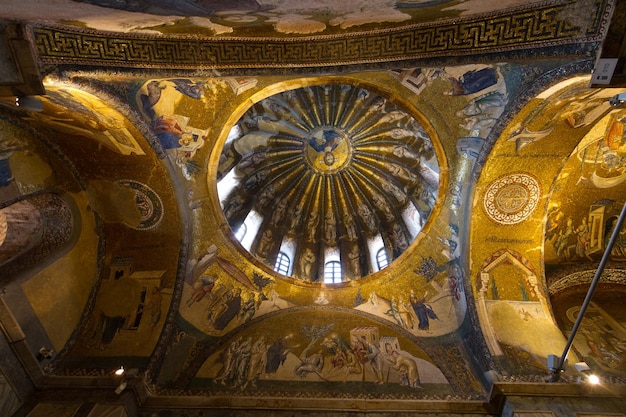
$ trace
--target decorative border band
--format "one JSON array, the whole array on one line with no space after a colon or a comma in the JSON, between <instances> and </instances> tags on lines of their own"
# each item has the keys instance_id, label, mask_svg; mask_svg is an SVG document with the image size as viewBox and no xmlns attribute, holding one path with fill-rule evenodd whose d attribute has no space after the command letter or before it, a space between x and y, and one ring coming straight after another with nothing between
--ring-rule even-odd
<instances>
[{"instance_id":1,"label":"decorative border band","mask_svg":"<svg viewBox=\"0 0 626 417\"><path fill-rule=\"evenodd\" d=\"M553 296L564 290L577 285L588 285L593 279L596 272L595 270L588 270L574 273L564 277L553 283L549 287L549 292L551 296ZM603 273L601 282L605 284L613 284L626 285L626 277L624 274L624 270L620 269L606 269Z\"/></svg>"},{"instance_id":2,"label":"decorative border band","mask_svg":"<svg viewBox=\"0 0 626 417\"><path fill-rule=\"evenodd\" d=\"M308 67L396 61L410 59L490 53L531 47L535 48L600 40L606 23L603 12L583 29L568 22L566 17L575 5L570 2L548 2L529 8L509 10L503 13L439 22L435 24L412 25L399 28L337 35L325 35L294 38L219 38L180 36L157 37L139 34L115 33L52 25L29 27L40 62L51 64L101 65L131 68L207 69L230 68L267 68ZM595 0L600 11L607 7L607 0Z\"/></svg>"}]
</instances>

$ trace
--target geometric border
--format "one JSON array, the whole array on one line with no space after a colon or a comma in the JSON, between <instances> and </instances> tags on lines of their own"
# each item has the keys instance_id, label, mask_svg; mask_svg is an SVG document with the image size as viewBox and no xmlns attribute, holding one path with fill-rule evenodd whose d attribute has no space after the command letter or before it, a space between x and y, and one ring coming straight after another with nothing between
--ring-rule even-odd
<instances>
[{"instance_id":1,"label":"geometric border","mask_svg":"<svg viewBox=\"0 0 626 417\"><path fill-rule=\"evenodd\" d=\"M150 205L149 216L142 219L138 225L131 225L125 222L123 224L136 230L149 230L158 226L163 217L163 204L160 196L145 184L132 180L125 179L117 181L118 184L129 188L135 191L136 196L135 201L137 205L142 201Z\"/></svg>"},{"instance_id":2,"label":"geometric border","mask_svg":"<svg viewBox=\"0 0 626 417\"><path fill-rule=\"evenodd\" d=\"M553 1L483 15L444 20L433 24L417 24L394 28L341 34L294 37L238 37L160 36L98 31L58 25L37 25L28 27L40 62L45 64L94 65L133 68L197 69L319 67L323 66L385 62L434 57L471 55L590 42L601 40L606 22L602 11L583 28L574 26L566 19L576 2ZM608 1L595 0L597 10L605 11Z\"/></svg>"},{"instance_id":3,"label":"geometric border","mask_svg":"<svg viewBox=\"0 0 626 417\"><path fill-rule=\"evenodd\" d=\"M579 271L566 276L552 283L549 287L549 292L551 296L555 295L566 289L576 286L587 285L593 280L596 270L588 270L586 271ZM601 283L606 284L626 285L626 275L624 269L604 269Z\"/></svg>"}]
</instances>

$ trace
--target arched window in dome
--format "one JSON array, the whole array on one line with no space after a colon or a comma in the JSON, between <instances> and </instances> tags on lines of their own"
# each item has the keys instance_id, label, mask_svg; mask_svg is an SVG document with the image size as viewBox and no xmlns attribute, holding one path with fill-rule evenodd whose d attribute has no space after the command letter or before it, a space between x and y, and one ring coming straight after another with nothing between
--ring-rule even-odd
<instances>
[{"instance_id":1,"label":"arched window in dome","mask_svg":"<svg viewBox=\"0 0 626 417\"><path fill-rule=\"evenodd\" d=\"M291 263L291 260L287 254L281 251L278 254L275 262L274 269L277 272L284 275L288 275Z\"/></svg>"},{"instance_id":2,"label":"arched window in dome","mask_svg":"<svg viewBox=\"0 0 626 417\"><path fill-rule=\"evenodd\" d=\"M330 261L325 263L324 270L324 282L332 284L336 283L340 283L344 280L342 278L341 263L338 261Z\"/></svg>"},{"instance_id":3,"label":"arched window in dome","mask_svg":"<svg viewBox=\"0 0 626 417\"><path fill-rule=\"evenodd\" d=\"M240 242L242 241L246 234L247 230L247 228L245 224L242 224L237 231L235 235L235 238Z\"/></svg>"},{"instance_id":4,"label":"arched window in dome","mask_svg":"<svg viewBox=\"0 0 626 417\"><path fill-rule=\"evenodd\" d=\"M245 227L246 232L244 236L239 240L241 244L246 250L250 250L253 243L256 235L262 222L262 216L257 213L256 211L252 210L248 214L240 228Z\"/></svg>"},{"instance_id":5,"label":"arched window in dome","mask_svg":"<svg viewBox=\"0 0 626 417\"><path fill-rule=\"evenodd\" d=\"M379 271L387 267L388 265L388 260L386 252L384 247L378 250L376 254L376 260Z\"/></svg>"},{"instance_id":6,"label":"arched window in dome","mask_svg":"<svg viewBox=\"0 0 626 417\"><path fill-rule=\"evenodd\" d=\"M379 253L382 249L383 256L386 262L385 265L386 267L388 263L387 255L384 249L385 244L381 235L380 234L370 238L367 242L368 254L368 262L373 273L382 269L381 266L382 265L379 260Z\"/></svg>"}]
</instances>

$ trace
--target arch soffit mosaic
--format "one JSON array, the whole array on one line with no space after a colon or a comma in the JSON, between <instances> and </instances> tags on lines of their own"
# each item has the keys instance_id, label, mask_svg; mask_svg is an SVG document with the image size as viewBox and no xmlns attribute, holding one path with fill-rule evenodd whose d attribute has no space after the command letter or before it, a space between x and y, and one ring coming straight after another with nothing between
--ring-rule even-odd
<instances>
[{"instance_id":1,"label":"arch soffit mosaic","mask_svg":"<svg viewBox=\"0 0 626 417\"><path fill-rule=\"evenodd\" d=\"M592 90L588 88L590 78L582 76L567 80L540 93L527 104L502 132L488 157L478 182L476 199L483 208L482 214L477 220L485 223L486 241L498 242L497 236L488 236L491 231L489 224L508 225L512 229L518 228L526 233L523 224L549 221L548 215L551 208L572 201L572 187L568 182L574 177L574 186L581 182L587 181L582 175L576 176L576 171L581 169L581 155L590 144L596 144L609 133L607 127L611 123L620 127L616 121L621 110L610 105L608 99L623 90L617 89ZM613 193L612 187L622 183L618 161L611 159L608 163L614 162L614 179L609 187L601 177L591 184L596 190L596 195ZM512 170L531 183L531 187L505 189L500 183ZM534 169L539 163L537 159L554 162L549 164L551 171ZM565 260L549 253L544 261L557 264ZM595 160L595 155L604 151L595 149L585 153L594 155L593 164L599 165L603 161ZM543 263L543 257L531 258L535 267ZM537 229L534 225L529 231L549 234L550 230ZM614 144L614 149L608 157L621 152L618 145ZM510 242L523 244L531 239L514 239ZM510 202L507 198L518 197L519 201ZM514 217L503 216L508 209ZM507 179L507 183L516 183L516 179ZM598 175L589 174L592 182ZM495 215L488 210L493 205ZM504 228L500 235L506 234L508 229Z\"/></svg>"},{"instance_id":2,"label":"arch soffit mosaic","mask_svg":"<svg viewBox=\"0 0 626 417\"><path fill-rule=\"evenodd\" d=\"M472 262L482 262L500 252L513 249L522 252L532 268L546 277L546 281L538 283L547 317L551 316L550 298L589 282L592 274L588 269L596 267L610 228L607 218L616 218L623 203L624 187L621 180L623 169L623 140L620 135L624 111L609 105L609 98L624 90L616 89L590 90L588 76L571 78L540 93L528 103L503 131L488 157L477 185L476 201L485 207L501 205L505 209L512 207L509 198L516 198L517 209L524 217L508 223L505 217L494 216L485 209L474 217L472 228ZM499 190L494 193L487 192L513 171L527 177L530 182L535 178L541 189L534 194L527 189L512 189L508 194ZM494 278L495 264L507 263L493 261L476 269L477 285L473 291L478 296L489 287L477 277L483 277L487 280L498 279L504 284L508 282L501 274ZM613 250L609 268L619 268L623 254L621 247ZM609 269L607 282L622 281L615 269ZM498 346L497 336L487 329L486 334L492 334L490 349ZM533 169L539 159L543 160L543 169ZM489 322L489 313L483 311L485 320L480 321ZM528 214L522 211L530 205L534 206ZM515 259L509 259L508 263L519 264ZM495 223L501 227L496 232ZM595 221L596 227L590 225Z\"/></svg>"}]
</instances>

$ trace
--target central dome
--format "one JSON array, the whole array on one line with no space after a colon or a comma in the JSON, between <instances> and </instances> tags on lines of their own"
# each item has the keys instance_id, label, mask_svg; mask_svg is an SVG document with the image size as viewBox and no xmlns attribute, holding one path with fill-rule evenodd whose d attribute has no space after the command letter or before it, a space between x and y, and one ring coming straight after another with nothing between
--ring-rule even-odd
<instances>
[{"instance_id":1,"label":"central dome","mask_svg":"<svg viewBox=\"0 0 626 417\"><path fill-rule=\"evenodd\" d=\"M409 113L383 96L362 87L342 84L327 84L284 91L254 104L231 129L222 152L217 178L218 192L224 215L242 246L258 259L279 273L309 282L339 283L363 277L383 268L405 251L421 230L435 204L439 183L439 168L433 147L425 128Z\"/></svg>"}]
</instances>

